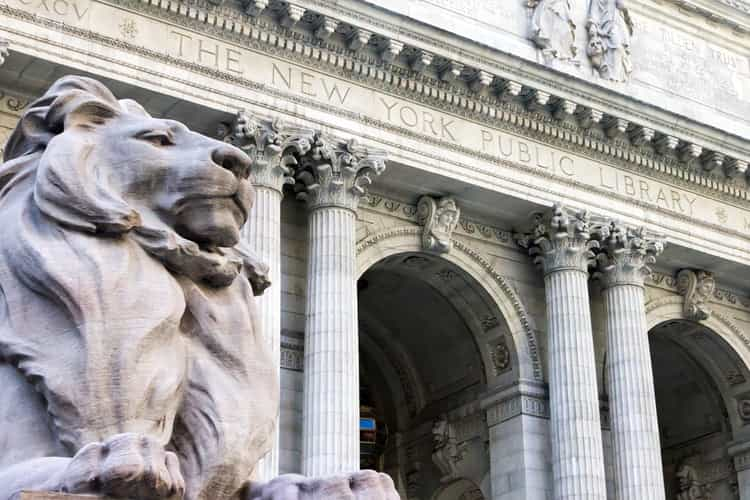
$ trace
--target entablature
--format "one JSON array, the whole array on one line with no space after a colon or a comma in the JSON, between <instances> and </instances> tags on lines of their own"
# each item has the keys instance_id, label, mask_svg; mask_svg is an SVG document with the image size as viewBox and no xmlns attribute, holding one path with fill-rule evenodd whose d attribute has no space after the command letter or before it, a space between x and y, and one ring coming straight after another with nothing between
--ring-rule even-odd
<instances>
[{"instance_id":1,"label":"entablature","mask_svg":"<svg viewBox=\"0 0 750 500\"><path fill-rule=\"evenodd\" d=\"M748 167L750 149L745 141L731 139L730 135L672 117L650 115L639 106L628 106L609 96L593 99L580 89L573 97L563 84L553 91L554 82L542 82L528 71L530 64L522 65L499 56L494 61L448 47L433 51L423 48L428 44L437 45L440 41L406 33L404 28L389 27L387 23L316 0L305 2L306 7L276 0L245 3L245 14L234 4L223 2L216 5L200 0L189 2L170 0L114 0L118 4L219 37L290 59L340 77L372 85L438 109L484 123L498 124L557 143L585 149L596 155L700 185L737 199L747 200Z\"/></svg>"}]
</instances>

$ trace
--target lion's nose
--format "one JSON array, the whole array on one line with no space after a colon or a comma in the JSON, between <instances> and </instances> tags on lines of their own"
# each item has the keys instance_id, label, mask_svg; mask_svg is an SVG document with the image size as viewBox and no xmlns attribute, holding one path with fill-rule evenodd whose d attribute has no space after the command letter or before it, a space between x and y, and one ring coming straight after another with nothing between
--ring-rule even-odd
<instances>
[{"instance_id":1,"label":"lion's nose","mask_svg":"<svg viewBox=\"0 0 750 500\"><path fill-rule=\"evenodd\" d=\"M232 146L223 144L213 150L211 157L213 162L222 167L232 172L239 178L245 179L249 177L251 163L251 159L244 153L240 150Z\"/></svg>"}]
</instances>

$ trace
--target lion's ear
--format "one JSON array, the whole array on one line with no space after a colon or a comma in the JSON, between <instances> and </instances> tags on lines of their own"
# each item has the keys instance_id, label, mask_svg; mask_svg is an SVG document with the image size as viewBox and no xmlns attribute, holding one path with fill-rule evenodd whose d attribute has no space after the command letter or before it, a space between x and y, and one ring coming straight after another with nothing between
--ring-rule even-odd
<instances>
[{"instance_id":1,"label":"lion's ear","mask_svg":"<svg viewBox=\"0 0 750 500\"><path fill-rule=\"evenodd\" d=\"M108 167L96 153L96 148L87 132L71 130L52 139L40 160L37 172L34 199L40 210L46 215L63 224L83 231L113 234L125 233L141 224L140 216L122 197L115 186L110 185L106 171Z\"/></svg>"},{"instance_id":2,"label":"lion's ear","mask_svg":"<svg viewBox=\"0 0 750 500\"><path fill-rule=\"evenodd\" d=\"M90 129L98 125L102 125L107 121L117 115L117 111L108 104L98 100L92 99L80 103L67 113L64 120L64 128L67 130L74 127Z\"/></svg>"}]
</instances>

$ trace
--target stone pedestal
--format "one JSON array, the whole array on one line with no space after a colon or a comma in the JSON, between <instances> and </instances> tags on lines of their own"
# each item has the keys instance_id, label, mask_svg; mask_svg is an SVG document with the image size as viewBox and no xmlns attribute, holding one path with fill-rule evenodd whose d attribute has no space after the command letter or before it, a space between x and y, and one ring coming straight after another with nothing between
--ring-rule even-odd
<instances>
[{"instance_id":1,"label":"stone pedestal","mask_svg":"<svg viewBox=\"0 0 750 500\"><path fill-rule=\"evenodd\" d=\"M301 156L296 174L299 197L307 202L310 211L308 229L308 276L306 308L302 473L307 476L321 477L359 470L359 358L356 258L356 207L371 179L385 168L382 158L372 155L352 142L342 143L317 136L309 153Z\"/></svg>"},{"instance_id":2,"label":"stone pedestal","mask_svg":"<svg viewBox=\"0 0 750 500\"><path fill-rule=\"evenodd\" d=\"M597 244L590 239L588 219L584 213L571 214L556 205L550 216L538 215L532 233L519 237L519 243L526 247L544 271L548 334L548 369L554 498L570 500L606 500L606 488L596 371L588 289L588 268L593 258L592 248Z\"/></svg>"},{"instance_id":3,"label":"stone pedestal","mask_svg":"<svg viewBox=\"0 0 750 500\"><path fill-rule=\"evenodd\" d=\"M660 241L644 237L641 231L612 224L601 227L599 236L602 251L598 256L598 275L602 284L606 308L607 370L615 492L614 499L644 498L659 500L665 498L660 444L653 378L646 320L643 280L650 273L647 265L653 262L664 246Z\"/></svg>"}]
</instances>

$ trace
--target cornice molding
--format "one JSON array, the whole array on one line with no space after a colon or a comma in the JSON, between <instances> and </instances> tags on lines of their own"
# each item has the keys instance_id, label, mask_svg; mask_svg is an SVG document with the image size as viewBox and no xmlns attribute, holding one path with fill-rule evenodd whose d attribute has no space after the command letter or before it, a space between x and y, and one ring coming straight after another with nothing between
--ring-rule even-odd
<instances>
[{"instance_id":1,"label":"cornice molding","mask_svg":"<svg viewBox=\"0 0 750 500\"><path fill-rule=\"evenodd\" d=\"M360 33L361 28L337 19L336 28L329 36L321 38L315 24L305 23L309 9L292 28L280 18L267 15L248 16L230 5L214 6L202 0L188 2L153 0L112 0L112 3L163 19L261 51L284 56L300 64L319 68L331 74L389 92L477 122L503 129L519 130L526 136L540 138L551 145L585 150L593 159L613 161L626 167L670 179L691 186L702 186L712 192L728 195L728 199L748 200L747 171L750 149L738 151L710 145L710 137L696 137L695 131L666 122L656 129L579 104L566 98L549 94L529 83L511 80L477 67L475 59L465 63L431 53L431 65L423 67L404 61L405 54L424 53L422 49L403 43L398 64L391 50L381 48L392 38L376 33L370 35L367 44L352 44L352 33ZM317 0L308 0L306 5L340 13L344 17L386 29L387 24ZM463 69L456 75L446 79L445 66L453 61ZM300 43L314 51L315 58L298 48ZM508 67L501 70L519 72L518 68ZM469 56L463 51L457 51L458 57ZM266 10L273 13L274 0ZM622 109L624 113L632 114L632 110Z\"/></svg>"}]
</instances>

